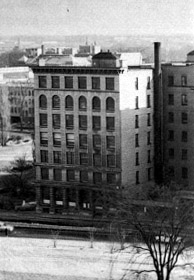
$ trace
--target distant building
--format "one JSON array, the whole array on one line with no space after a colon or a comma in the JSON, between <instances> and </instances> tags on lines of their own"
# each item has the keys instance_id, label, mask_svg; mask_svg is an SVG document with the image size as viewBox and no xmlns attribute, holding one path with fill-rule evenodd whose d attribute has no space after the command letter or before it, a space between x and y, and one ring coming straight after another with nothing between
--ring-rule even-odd
<instances>
[{"instance_id":1,"label":"distant building","mask_svg":"<svg viewBox=\"0 0 194 280\"><path fill-rule=\"evenodd\" d=\"M46 211L52 213L67 213L71 211L95 212L102 211L106 205L107 198L113 193L120 191L121 187L128 188L132 185L139 184L145 184L153 179L153 150L154 146L153 139L153 70L150 66L139 65L120 67L120 62L111 52L101 52L94 55L90 66L79 66L67 65L64 56L49 57L41 56L32 62L31 67L35 76L35 87L34 92L35 112L36 173L37 211Z\"/></svg>"},{"instance_id":2,"label":"distant building","mask_svg":"<svg viewBox=\"0 0 194 280\"><path fill-rule=\"evenodd\" d=\"M101 46L94 44L96 43L89 45L87 43L84 45L80 45L79 47L78 54L81 55L81 54L94 55L100 52L101 50Z\"/></svg>"}]
</instances>

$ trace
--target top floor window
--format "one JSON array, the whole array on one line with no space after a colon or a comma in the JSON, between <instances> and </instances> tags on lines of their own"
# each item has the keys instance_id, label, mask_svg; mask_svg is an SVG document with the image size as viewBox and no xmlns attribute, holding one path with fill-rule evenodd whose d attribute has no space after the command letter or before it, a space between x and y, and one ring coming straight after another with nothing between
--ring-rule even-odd
<instances>
[{"instance_id":1,"label":"top floor window","mask_svg":"<svg viewBox=\"0 0 194 280\"><path fill-rule=\"evenodd\" d=\"M39 105L40 109L46 109L47 107L47 99L45 95L40 95L39 100Z\"/></svg>"},{"instance_id":2,"label":"top floor window","mask_svg":"<svg viewBox=\"0 0 194 280\"><path fill-rule=\"evenodd\" d=\"M174 86L174 76L170 75L172 76L168 76L168 85L169 87Z\"/></svg>"},{"instance_id":3,"label":"top floor window","mask_svg":"<svg viewBox=\"0 0 194 280\"><path fill-rule=\"evenodd\" d=\"M181 99L181 104L184 106L188 105L187 95L186 94L182 94Z\"/></svg>"},{"instance_id":4,"label":"top floor window","mask_svg":"<svg viewBox=\"0 0 194 280\"><path fill-rule=\"evenodd\" d=\"M60 109L60 100L59 96L55 95L52 97L52 108L55 109Z\"/></svg>"},{"instance_id":5,"label":"top floor window","mask_svg":"<svg viewBox=\"0 0 194 280\"><path fill-rule=\"evenodd\" d=\"M149 77L147 77L147 89L151 89L151 78Z\"/></svg>"},{"instance_id":6,"label":"top floor window","mask_svg":"<svg viewBox=\"0 0 194 280\"><path fill-rule=\"evenodd\" d=\"M92 89L100 89L100 77L92 77Z\"/></svg>"},{"instance_id":7,"label":"top floor window","mask_svg":"<svg viewBox=\"0 0 194 280\"><path fill-rule=\"evenodd\" d=\"M45 76L38 76L39 84L39 88L47 88L47 77Z\"/></svg>"},{"instance_id":8,"label":"top floor window","mask_svg":"<svg viewBox=\"0 0 194 280\"><path fill-rule=\"evenodd\" d=\"M87 109L87 101L85 97L84 96L80 96L79 101L79 110L82 111L86 111Z\"/></svg>"},{"instance_id":9,"label":"top floor window","mask_svg":"<svg viewBox=\"0 0 194 280\"><path fill-rule=\"evenodd\" d=\"M52 76L51 78L52 84L52 88L60 88L60 77L58 76Z\"/></svg>"},{"instance_id":10,"label":"top floor window","mask_svg":"<svg viewBox=\"0 0 194 280\"><path fill-rule=\"evenodd\" d=\"M73 86L73 76L66 76L65 79L65 88L69 88L67 89L71 88L72 90Z\"/></svg>"},{"instance_id":11,"label":"top floor window","mask_svg":"<svg viewBox=\"0 0 194 280\"><path fill-rule=\"evenodd\" d=\"M87 89L87 78L85 77L78 77L78 88L81 89Z\"/></svg>"},{"instance_id":12,"label":"top floor window","mask_svg":"<svg viewBox=\"0 0 194 280\"><path fill-rule=\"evenodd\" d=\"M101 107L101 103L99 98L98 97L94 97L92 100L92 110L95 111L100 111Z\"/></svg>"},{"instance_id":13,"label":"top floor window","mask_svg":"<svg viewBox=\"0 0 194 280\"><path fill-rule=\"evenodd\" d=\"M65 109L69 110L73 110L73 98L71 96L67 96L65 99Z\"/></svg>"},{"instance_id":14,"label":"top floor window","mask_svg":"<svg viewBox=\"0 0 194 280\"><path fill-rule=\"evenodd\" d=\"M110 77L107 77L106 80L106 90L114 90L115 86L114 85L114 78Z\"/></svg>"},{"instance_id":15,"label":"top floor window","mask_svg":"<svg viewBox=\"0 0 194 280\"><path fill-rule=\"evenodd\" d=\"M182 75L181 78L181 86L186 86L187 84L187 76L186 75Z\"/></svg>"},{"instance_id":16,"label":"top floor window","mask_svg":"<svg viewBox=\"0 0 194 280\"><path fill-rule=\"evenodd\" d=\"M115 110L115 102L113 98L109 97L106 99L106 111L109 112L114 112Z\"/></svg>"}]
</instances>

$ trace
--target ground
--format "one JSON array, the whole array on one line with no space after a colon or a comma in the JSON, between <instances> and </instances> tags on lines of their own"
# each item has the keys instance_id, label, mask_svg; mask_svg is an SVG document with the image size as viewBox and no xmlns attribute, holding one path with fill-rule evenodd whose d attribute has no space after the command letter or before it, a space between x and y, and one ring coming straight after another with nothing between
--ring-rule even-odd
<instances>
[{"instance_id":1,"label":"ground","mask_svg":"<svg viewBox=\"0 0 194 280\"><path fill-rule=\"evenodd\" d=\"M117 251L111 254L111 250L113 247L113 243L109 242L94 242L94 247L91 248L90 240L63 240L61 239L56 241L56 249L54 246L54 239L44 239L5 237L0 237L0 280L83 280L119 280L126 270L127 266L127 261L131 253L131 247L129 246L128 252L120 253ZM194 279L194 272L190 268L186 271L178 269L171 279L173 280ZM136 260L130 269L134 269L138 267L142 259L141 256L137 256ZM153 275L146 279L152 280L156 279ZM138 279L131 275L127 279ZM114 248L118 248L120 244L114 244ZM149 269L145 259L145 260L146 269ZM141 277L141 280L146 278ZM187 274L189 278L186 277Z\"/></svg>"}]
</instances>

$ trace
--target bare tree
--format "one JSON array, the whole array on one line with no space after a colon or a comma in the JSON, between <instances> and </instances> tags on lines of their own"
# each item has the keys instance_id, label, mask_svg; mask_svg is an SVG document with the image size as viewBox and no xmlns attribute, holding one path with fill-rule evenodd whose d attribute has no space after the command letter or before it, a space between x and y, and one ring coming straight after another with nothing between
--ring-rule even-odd
<instances>
[{"instance_id":1,"label":"bare tree","mask_svg":"<svg viewBox=\"0 0 194 280\"><path fill-rule=\"evenodd\" d=\"M4 146L6 145L6 142L8 137L10 126L10 106L8 100L8 87L5 85L1 85L0 88L0 137L1 145Z\"/></svg>"},{"instance_id":2,"label":"bare tree","mask_svg":"<svg viewBox=\"0 0 194 280\"><path fill-rule=\"evenodd\" d=\"M134 252L130 251L128 262L130 266L130 272L134 266L134 270L137 275L155 273L158 280L169 280L172 272L175 268L179 266L178 259L193 246L192 234L193 212L193 205L192 201L186 201L181 198L181 192L164 186L162 187L156 187L155 190L147 193L148 196L145 201L145 189L140 200L140 192L135 194L129 198L129 195L124 195L119 206L117 221L122 228L130 229L138 238L133 244ZM137 260L137 257L141 265L135 267L134 264ZM126 272L122 279L129 279ZM189 262L183 265L191 265ZM135 200L138 195L139 199Z\"/></svg>"}]
</instances>

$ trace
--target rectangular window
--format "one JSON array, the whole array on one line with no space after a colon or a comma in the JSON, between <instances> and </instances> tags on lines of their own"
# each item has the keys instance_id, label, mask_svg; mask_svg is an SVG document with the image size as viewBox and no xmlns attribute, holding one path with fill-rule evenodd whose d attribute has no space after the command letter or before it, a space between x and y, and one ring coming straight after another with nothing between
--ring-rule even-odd
<instances>
[{"instance_id":1,"label":"rectangular window","mask_svg":"<svg viewBox=\"0 0 194 280\"><path fill-rule=\"evenodd\" d=\"M60 169L54 169L53 172L53 177L55 181L62 181L62 170Z\"/></svg>"},{"instance_id":2,"label":"rectangular window","mask_svg":"<svg viewBox=\"0 0 194 280\"><path fill-rule=\"evenodd\" d=\"M39 88L47 88L47 77L45 76L38 76L39 84Z\"/></svg>"},{"instance_id":3,"label":"rectangular window","mask_svg":"<svg viewBox=\"0 0 194 280\"><path fill-rule=\"evenodd\" d=\"M40 150L41 162L44 163L48 163L48 151L46 150Z\"/></svg>"},{"instance_id":4,"label":"rectangular window","mask_svg":"<svg viewBox=\"0 0 194 280\"><path fill-rule=\"evenodd\" d=\"M48 123L47 116L47 114L40 114L40 119L39 117L40 123L40 127L47 127Z\"/></svg>"},{"instance_id":5,"label":"rectangular window","mask_svg":"<svg viewBox=\"0 0 194 280\"><path fill-rule=\"evenodd\" d=\"M66 76L65 79L65 88L72 89L73 87L73 76Z\"/></svg>"},{"instance_id":6,"label":"rectangular window","mask_svg":"<svg viewBox=\"0 0 194 280\"><path fill-rule=\"evenodd\" d=\"M150 163L151 163L151 150L148 150L147 153L147 162Z\"/></svg>"},{"instance_id":7,"label":"rectangular window","mask_svg":"<svg viewBox=\"0 0 194 280\"><path fill-rule=\"evenodd\" d=\"M174 95L173 94L169 94L168 97L168 105L174 105Z\"/></svg>"},{"instance_id":8,"label":"rectangular window","mask_svg":"<svg viewBox=\"0 0 194 280\"><path fill-rule=\"evenodd\" d=\"M182 149L182 160L187 160L188 156L187 149Z\"/></svg>"},{"instance_id":9,"label":"rectangular window","mask_svg":"<svg viewBox=\"0 0 194 280\"><path fill-rule=\"evenodd\" d=\"M147 108L150 108L151 106L151 96L149 95L147 95Z\"/></svg>"},{"instance_id":10,"label":"rectangular window","mask_svg":"<svg viewBox=\"0 0 194 280\"><path fill-rule=\"evenodd\" d=\"M115 149L115 136L107 136L106 139L106 143L107 145L106 144L107 149Z\"/></svg>"},{"instance_id":11,"label":"rectangular window","mask_svg":"<svg viewBox=\"0 0 194 280\"><path fill-rule=\"evenodd\" d=\"M88 153L80 153L80 165L87 165L88 163Z\"/></svg>"},{"instance_id":12,"label":"rectangular window","mask_svg":"<svg viewBox=\"0 0 194 280\"><path fill-rule=\"evenodd\" d=\"M170 123L174 123L174 113L173 112L169 112L168 115L168 122Z\"/></svg>"},{"instance_id":13,"label":"rectangular window","mask_svg":"<svg viewBox=\"0 0 194 280\"><path fill-rule=\"evenodd\" d=\"M40 145L47 146L48 146L48 133L46 132L40 132Z\"/></svg>"},{"instance_id":14,"label":"rectangular window","mask_svg":"<svg viewBox=\"0 0 194 280\"><path fill-rule=\"evenodd\" d=\"M96 166L101 166L101 154L93 154L93 165Z\"/></svg>"},{"instance_id":15,"label":"rectangular window","mask_svg":"<svg viewBox=\"0 0 194 280\"><path fill-rule=\"evenodd\" d=\"M53 133L53 145L55 146L59 146L57 147L61 146L61 134L59 133Z\"/></svg>"},{"instance_id":16,"label":"rectangular window","mask_svg":"<svg viewBox=\"0 0 194 280\"><path fill-rule=\"evenodd\" d=\"M79 129L82 130L87 130L87 116L83 115L80 115L79 118Z\"/></svg>"},{"instance_id":17,"label":"rectangular window","mask_svg":"<svg viewBox=\"0 0 194 280\"><path fill-rule=\"evenodd\" d=\"M188 114L186 112L182 112L182 124L187 124L188 122Z\"/></svg>"},{"instance_id":18,"label":"rectangular window","mask_svg":"<svg viewBox=\"0 0 194 280\"><path fill-rule=\"evenodd\" d=\"M135 115L135 128L139 128L139 116L137 115Z\"/></svg>"},{"instance_id":19,"label":"rectangular window","mask_svg":"<svg viewBox=\"0 0 194 280\"><path fill-rule=\"evenodd\" d=\"M101 117L99 116L93 116L92 119L92 126L94 130L100 130L101 128Z\"/></svg>"},{"instance_id":20,"label":"rectangular window","mask_svg":"<svg viewBox=\"0 0 194 280\"><path fill-rule=\"evenodd\" d=\"M183 142L187 142L188 140L188 135L187 131L182 131L182 135L181 140Z\"/></svg>"},{"instance_id":21,"label":"rectangular window","mask_svg":"<svg viewBox=\"0 0 194 280\"><path fill-rule=\"evenodd\" d=\"M135 163L136 167L137 166L139 165L139 154L140 153L136 152Z\"/></svg>"},{"instance_id":22,"label":"rectangular window","mask_svg":"<svg viewBox=\"0 0 194 280\"><path fill-rule=\"evenodd\" d=\"M151 89L151 81L150 77L147 77L147 89Z\"/></svg>"},{"instance_id":23,"label":"rectangular window","mask_svg":"<svg viewBox=\"0 0 194 280\"><path fill-rule=\"evenodd\" d=\"M182 167L182 178L184 179L188 179L188 169L186 167Z\"/></svg>"},{"instance_id":24,"label":"rectangular window","mask_svg":"<svg viewBox=\"0 0 194 280\"><path fill-rule=\"evenodd\" d=\"M149 132L151 131L147 132L147 144L150 145L151 145L151 132Z\"/></svg>"},{"instance_id":25,"label":"rectangular window","mask_svg":"<svg viewBox=\"0 0 194 280\"><path fill-rule=\"evenodd\" d=\"M168 133L168 141L174 141L174 131L173 130L169 130Z\"/></svg>"},{"instance_id":26,"label":"rectangular window","mask_svg":"<svg viewBox=\"0 0 194 280\"><path fill-rule=\"evenodd\" d=\"M80 182L88 182L88 172L86 171L80 171Z\"/></svg>"},{"instance_id":27,"label":"rectangular window","mask_svg":"<svg viewBox=\"0 0 194 280\"><path fill-rule=\"evenodd\" d=\"M49 169L47 168L41 168L41 179L44 180L49 180Z\"/></svg>"},{"instance_id":28,"label":"rectangular window","mask_svg":"<svg viewBox=\"0 0 194 280\"><path fill-rule=\"evenodd\" d=\"M147 126L151 126L151 114L149 112L147 115Z\"/></svg>"},{"instance_id":29,"label":"rectangular window","mask_svg":"<svg viewBox=\"0 0 194 280\"><path fill-rule=\"evenodd\" d=\"M74 152L66 152L66 163L70 165L73 165L74 163Z\"/></svg>"},{"instance_id":30,"label":"rectangular window","mask_svg":"<svg viewBox=\"0 0 194 280\"><path fill-rule=\"evenodd\" d=\"M53 159L54 163L56 163L60 164L62 161L61 151L54 151L53 154Z\"/></svg>"},{"instance_id":31,"label":"rectangular window","mask_svg":"<svg viewBox=\"0 0 194 280\"><path fill-rule=\"evenodd\" d=\"M54 114L52 115L53 127L55 129L59 129L61 124L60 114Z\"/></svg>"},{"instance_id":32,"label":"rectangular window","mask_svg":"<svg viewBox=\"0 0 194 280\"><path fill-rule=\"evenodd\" d=\"M139 109L139 100L137 95L135 98L135 109Z\"/></svg>"},{"instance_id":33,"label":"rectangular window","mask_svg":"<svg viewBox=\"0 0 194 280\"><path fill-rule=\"evenodd\" d=\"M139 181L139 171L136 171L136 184L137 184L141 183Z\"/></svg>"},{"instance_id":34,"label":"rectangular window","mask_svg":"<svg viewBox=\"0 0 194 280\"><path fill-rule=\"evenodd\" d=\"M51 82L52 86L51 84L52 88L60 88L60 77L58 76L51 76Z\"/></svg>"},{"instance_id":35,"label":"rectangular window","mask_svg":"<svg viewBox=\"0 0 194 280\"><path fill-rule=\"evenodd\" d=\"M75 174L74 170L67 170L67 181L72 182L70 181L75 181Z\"/></svg>"},{"instance_id":36,"label":"rectangular window","mask_svg":"<svg viewBox=\"0 0 194 280\"><path fill-rule=\"evenodd\" d=\"M187 106L188 104L187 95L186 94L182 94L181 98L181 102L182 106Z\"/></svg>"},{"instance_id":37,"label":"rectangular window","mask_svg":"<svg viewBox=\"0 0 194 280\"><path fill-rule=\"evenodd\" d=\"M41 189L42 189L42 203L46 204L50 204L50 188L48 187L43 186Z\"/></svg>"},{"instance_id":38,"label":"rectangular window","mask_svg":"<svg viewBox=\"0 0 194 280\"><path fill-rule=\"evenodd\" d=\"M102 174L99 172L94 172L93 175L93 183L96 184L101 184L102 182Z\"/></svg>"},{"instance_id":39,"label":"rectangular window","mask_svg":"<svg viewBox=\"0 0 194 280\"><path fill-rule=\"evenodd\" d=\"M168 86L170 87L174 86L174 76L168 76Z\"/></svg>"},{"instance_id":40,"label":"rectangular window","mask_svg":"<svg viewBox=\"0 0 194 280\"><path fill-rule=\"evenodd\" d=\"M75 141L74 134L69 133L67 134L66 135L66 146L70 148L73 148L74 146Z\"/></svg>"},{"instance_id":41,"label":"rectangular window","mask_svg":"<svg viewBox=\"0 0 194 280\"><path fill-rule=\"evenodd\" d=\"M135 134L135 147L139 147L139 134Z\"/></svg>"},{"instance_id":42,"label":"rectangular window","mask_svg":"<svg viewBox=\"0 0 194 280\"><path fill-rule=\"evenodd\" d=\"M171 148L169 150L169 159L174 159L174 150L175 149Z\"/></svg>"},{"instance_id":43,"label":"rectangular window","mask_svg":"<svg viewBox=\"0 0 194 280\"><path fill-rule=\"evenodd\" d=\"M138 90L138 77L136 77L135 82L135 89Z\"/></svg>"},{"instance_id":44,"label":"rectangular window","mask_svg":"<svg viewBox=\"0 0 194 280\"><path fill-rule=\"evenodd\" d=\"M115 184L116 182L116 174L114 173L107 173L107 183L110 184Z\"/></svg>"},{"instance_id":45,"label":"rectangular window","mask_svg":"<svg viewBox=\"0 0 194 280\"><path fill-rule=\"evenodd\" d=\"M82 149L87 149L87 134L80 134L79 137L79 147Z\"/></svg>"},{"instance_id":46,"label":"rectangular window","mask_svg":"<svg viewBox=\"0 0 194 280\"><path fill-rule=\"evenodd\" d=\"M73 129L74 127L74 115L67 115L65 116L66 124L66 129Z\"/></svg>"},{"instance_id":47,"label":"rectangular window","mask_svg":"<svg viewBox=\"0 0 194 280\"><path fill-rule=\"evenodd\" d=\"M115 155L107 155L107 167L115 167Z\"/></svg>"},{"instance_id":48,"label":"rectangular window","mask_svg":"<svg viewBox=\"0 0 194 280\"><path fill-rule=\"evenodd\" d=\"M93 135L93 148L96 149L101 148L101 135Z\"/></svg>"},{"instance_id":49,"label":"rectangular window","mask_svg":"<svg viewBox=\"0 0 194 280\"><path fill-rule=\"evenodd\" d=\"M107 76L106 81L106 90L114 90L114 86L115 88L114 83L114 78L108 78Z\"/></svg>"},{"instance_id":50,"label":"rectangular window","mask_svg":"<svg viewBox=\"0 0 194 280\"><path fill-rule=\"evenodd\" d=\"M187 76L186 75L182 75L181 78L181 86L186 86L187 84Z\"/></svg>"},{"instance_id":51,"label":"rectangular window","mask_svg":"<svg viewBox=\"0 0 194 280\"><path fill-rule=\"evenodd\" d=\"M175 174L174 166L169 166L168 170L168 174L170 178L174 178Z\"/></svg>"},{"instance_id":52,"label":"rectangular window","mask_svg":"<svg viewBox=\"0 0 194 280\"><path fill-rule=\"evenodd\" d=\"M80 77L82 76L78 77L78 88L81 89L87 89L87 78L85 77Z\"/></svg>"},{"instance_id":53,"label":"rectangular window","mask_svg":"<svg viewBox=\"0 0 194 280\"><path fill-rule=\"evenodd\" d=\"M100 87L100 77L92 77L92 89L98 89L99 91Z\"/></svg>"},{"instance_id":54,"label":"rectangular window","mask_svg":"<svg viewBox=\"0 0 194 280\"><path fill-rule=\"evenodd\" d=\"M113 117L106 117L106 127L107 131L114 131L115 129L115 118Z\"/></svg>"}]
</instances>

